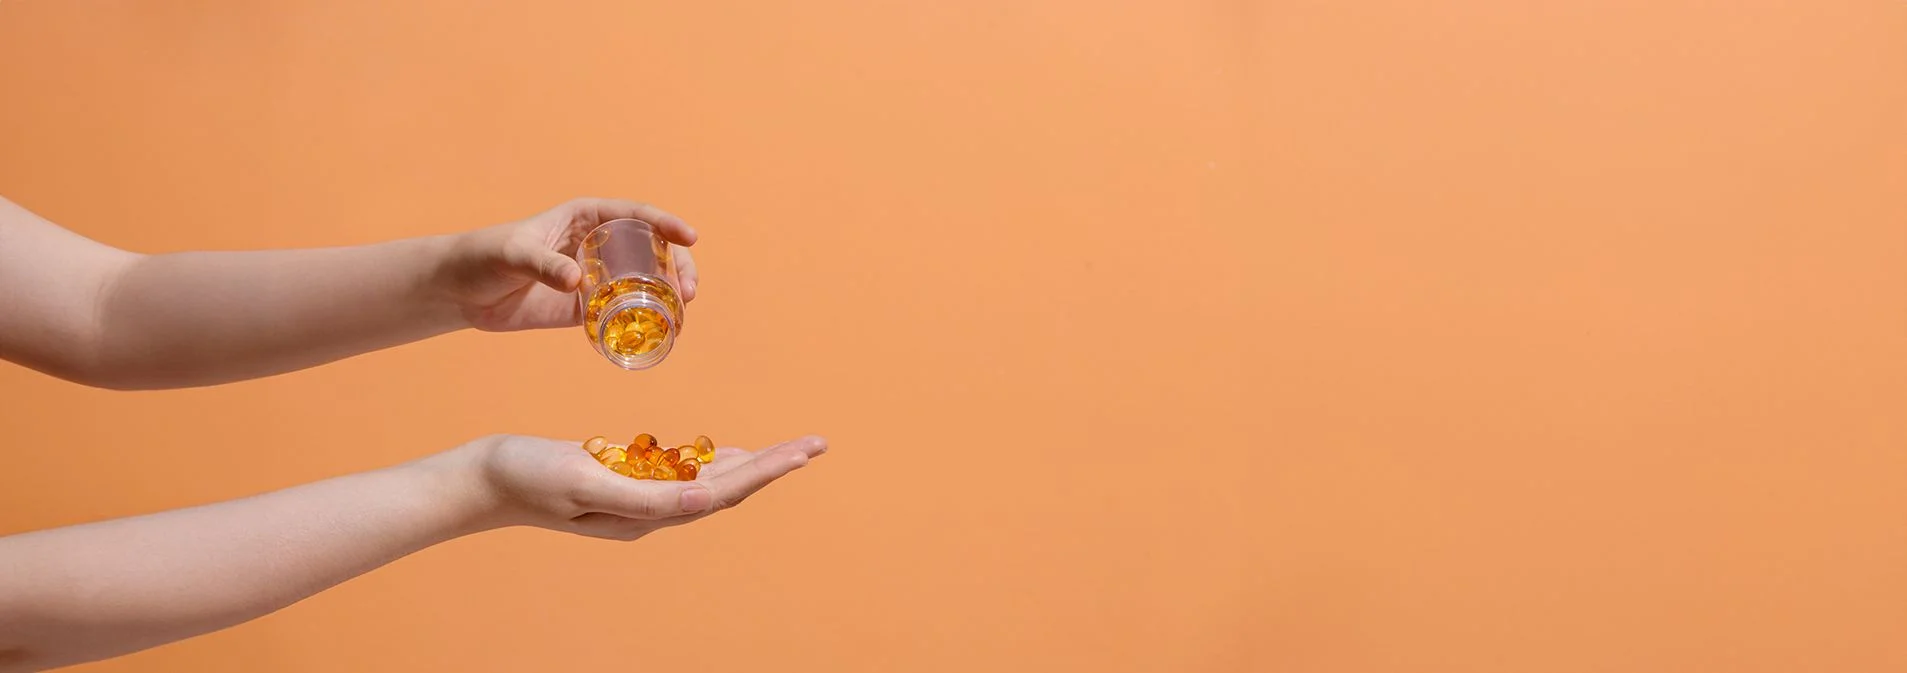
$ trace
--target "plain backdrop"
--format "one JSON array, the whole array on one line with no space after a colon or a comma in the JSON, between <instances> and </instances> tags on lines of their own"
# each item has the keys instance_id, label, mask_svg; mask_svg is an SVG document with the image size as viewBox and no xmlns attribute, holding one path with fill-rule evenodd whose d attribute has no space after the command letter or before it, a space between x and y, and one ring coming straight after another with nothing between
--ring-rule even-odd
<instances>
[{"instance_id":1,"label":"plain backdrop","mask_svg":"<svg viewBox=\"0 0 1907 673\"><path fill-rule=\"evenodd\" d=\"M575 195L623 196L662 204L701 228L704 280L683 342L662 368L630 375L600 360L578 330L450 336L291 375L210 389L147 393L97 392L0 365L0 532L17 532L221 500L403 461L489 433L690 437L754 447L812 431L833 439L833 453L733 513L627 546L525 530L482 535L427 550L259 621L86 671L1732 671L1897 671L1907 667L1907 105L1907 3L1689 0L720 2L497 2L0 0L0 194L88 236L142 252L339 245L469 229L528 215Z\"/></svg>"}]
</instances>

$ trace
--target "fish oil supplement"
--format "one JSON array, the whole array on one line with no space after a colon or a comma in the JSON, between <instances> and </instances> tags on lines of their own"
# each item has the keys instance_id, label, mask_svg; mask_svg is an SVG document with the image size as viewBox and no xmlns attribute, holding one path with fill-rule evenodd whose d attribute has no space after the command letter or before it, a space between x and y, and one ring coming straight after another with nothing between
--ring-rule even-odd
<instances>
[{"instance_id":1,"label":"fish oil supplement","mask_svg":"<svg viewBox=\"0 0 1907 673\"><path fill-rule=\"evenodd\" d=\"M583 261L581 265L584 273L583 282L593 284L600 284L609 281L607 269L603 261L598 258L591 258Z\"/></svg>"},{"instance_id":2,"label":"fish oil supplement","mask_svg":"<svg viewBox=\"0 0 1907 673\"><path fill-rule=\"evenodd\" d=\"M714 461L713 443L705 436L698 436L694 443L663 449L652 434L644 433L638 435L628 448L611 444L602 436L594 437L583 443L582 448L594 454L595 459L607 468L623 476L640 479L672 481L692 481L698 478L703 466Z\"/></svg>"},{"instance_id":3,"label":"fish oil supplement","mask_svg":"<svg viewBox=\"0 0 1907 673\"><path fill-rule=\"evenodd\" d=\"M620 219L604 223L585 236L575 255L585 274L578 292L578 300L583 309L585 333L598 352L617 366L632 370L649 368L663 361L672 349L683 322L684 305L678 289L680 281L671 244L659 236L651 224L638 219Z\"/></svg>"},{"instance_id":4,"label":"fish oil supplement","mask_svg":"<svg viewBox=\"0 0 1907 673\"><path fill-rule=\"evenodd\" d=\"M658 312L647 308L631 308L603 320L604 336L600 342L617 355L636 356L649 354L663 342L669 332Z\"/></svg>"}]
</instances>

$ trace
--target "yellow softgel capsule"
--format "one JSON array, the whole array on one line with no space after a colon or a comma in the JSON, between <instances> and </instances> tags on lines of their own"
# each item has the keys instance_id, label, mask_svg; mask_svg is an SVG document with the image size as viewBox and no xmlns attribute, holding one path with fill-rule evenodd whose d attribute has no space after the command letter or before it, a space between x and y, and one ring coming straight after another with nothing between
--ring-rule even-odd
<instances>
[{"instance_id":1,"label":"yellow softgel capsule","mask_svg":"<svg viewBox=\"0 0 1907 673\"><path fill-rule=\"evenodd\" d=\"M701 465L692 460L680 462L676 467L678 481L692 481L696 479Z\"/></svg>"},{"instance_id":2,"label":"yellow softgel capsule","mask_svg":"<svg viewBox=\"0 0 1907 673\"><path fill-rule=\"evenodd\" d=\"M704 435L695 437L694 445L697 450L697 460L701 463L706 464L713 461L715 452L715 448L711 439Z\"/></svg>"},{"instance_id":3,"label":"yellow softgel capsule","mask_svg":"<svg viewBox=\"0 0 1907 673\"><path fill-rule=\"evenodd\" d=\"M668 465L656 465L653 474L653 479L668 481L676 480L678 475L676 469Z\"/></svg>"},{"instance_id":4,"label":"yellow softgel capsule","mask_svg":"<svg viewBox=\"0 0 1907 673\"><path fill-rule=\"evenodd\" d=\"M641 459L651 463L660 463L661 451L657 446L650 446L650 447L640 450L639 454Z\"/></svg>"},{"instance_id":5,"label":"yellow softgel capsule","mask_svg":"<svg viewBox=\"0 0 1907 673\"><path fill-rule=\"evenodd\" d=\"M592 455L598 455L609 446L608 441L605 437L597 436L589 439L582 444L582 448L587 451Z\"/></svg>"},{"instance_id":6,"label":"yellow softgel capsule","mask_svg":"<svg viewBox=\"0 0 1907 673\"><path fill-rule=\"evenodd\" d=\"M657 446L657 441L653 435L647 433L643 433L636 436L630 445L631 447L635 447L639 450L651 447Z\"/></svg>"},{"instance_id":7,"label":"yellow softgel capsule","mask_svg":"<svg viewBox=\"0 0 1907 673\"><path fill-rule=\"evenodd\" d=\"M634 470L628 463L620 461L608 463L607 467L618 474L630 477L634 477Z\"/></svg>"},{"instance_id":8,"label":"yellow softgel capsule","mask_svg":"<svg viewBox=\"0 0 1907 673\"><path fill-rule=\"evenodd\" d=\"M600 259L591 258L586 260L582 265L582 269L584 273L584 282L593 285L600 284L607 279L608 274L605 262Z\"/></svg>"},{"instance_id":9,"label":"yellow softgel capsule","mask_svg":"<svg viewBox=\"0 0 1907 673\"><path fill-rule=\"evenodd\" d=\"M661 452L659 460L657 462L658 465L677 465L680 461L680 451L674 447Z\"/></svg>"},{"instance_id":10,"label":"yellow softgel capsule","mask_svg":"<svg viewBox=\"0 0 1907 673\"><path fill-rule=\"evenodd\" d=\"M630 328L622 331L611 343L615 344L615 350L619 352L639 355L646 353L650 349L644 348L648 341L640 331Z\"/></svg>"},{"instance_id":11,"label":"yellow softgel capsule","mask_svg":"<svg viewBox=\"0 0 1907 673\"><path fill-rule=\"evenodd\" d=\"M597 230L591 232L584 240L581 245L583 249L588 250L600 249L607 241L610 233L606 230Z\"/></svg>"},{"instance_id":12,"label":"yellow softgel capsule","mask_svg":"<svg viewBox=\"0 0 1907 673\"><path fill-rule=\"evenodd\" d=\"M607 465L613 463L626 461L628 457L626 451L619 447L608 447L596 456L600 463Z\"/></svg>"},{"instance_id":13,"label":"yellow softgel capsule","mask_svg":"<svg viewBox=\"0 0 1907 673\"><path fill-rule=\"evenodd\" d=\"M654 471L654 467L651 463L638 459L629 463L632 469L632 476L639 479L648 479L653 477Z\"/></svg>"}]
</instances>

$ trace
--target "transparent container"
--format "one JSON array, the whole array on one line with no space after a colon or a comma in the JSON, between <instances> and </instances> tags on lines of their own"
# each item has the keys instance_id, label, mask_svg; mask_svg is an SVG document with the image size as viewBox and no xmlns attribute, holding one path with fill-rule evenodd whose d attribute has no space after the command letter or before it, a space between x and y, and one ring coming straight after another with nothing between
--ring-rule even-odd
<instances>
[{"instance_id":1,"label":"transparent container","mask_svg":"<svg viewBox=\"0 0 1907 673\"><path fill-rule=\"evenodd\" d=\"M625 369L638 370L655 366L668 356L682 328L683 306L678 289L680 282L670 244L658 234L650 223L636 219L620 219L602 223L585 236L575 255L585 275L578 291L585 333L596 350L613 363Z\"/></svg>"}]
</instances>

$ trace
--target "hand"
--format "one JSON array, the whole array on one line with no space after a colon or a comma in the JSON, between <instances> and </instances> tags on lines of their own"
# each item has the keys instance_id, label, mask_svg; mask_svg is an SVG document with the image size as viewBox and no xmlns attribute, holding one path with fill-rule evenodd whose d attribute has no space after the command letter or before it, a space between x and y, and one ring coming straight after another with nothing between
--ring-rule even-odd
<instances>
[{"instance_id":1,"label":"hand","mask_svg":"<svg viewBox=\"0 0 1907 673\"><path fill-rule=\"evenodd\" d=\"M773 481L801 467L828 450L824 439L808 436L758 451L718 448L716 460L702 467L697 479L689 482L641 480L619 475L603 467L577 443L518 436L500 436L477 441L438 457L458 464L455 473L476 476L474 491L481 494L478 528L529 525L604 539L633 540L662 528L687 523L734 506Z\"/></svg>"},{"instance_id":2,"label":"hand","mask_svg":"<svg viewBox=\"0 0 1907 673\"><path fill-rule=\"evenodd\" d=\"M584 236L601 223L620 218L636 218L650 222L671 245L682 285L679 289L685 302L695 298L699 277L687 247L694 244L698 234L679 218L647 204L611 199L576 199L522 221L498 225L460 235L450 245L436 281L441 292L456 302L469 325L484 331L507 331L580 325L581 311L575 293L583 273L572 256Z\"/></svg>"}]
</instances>

